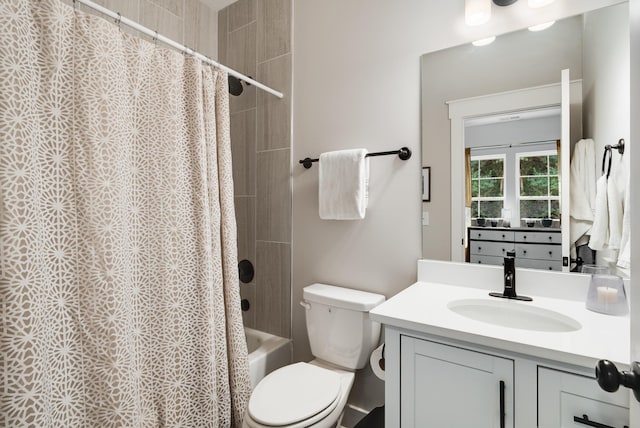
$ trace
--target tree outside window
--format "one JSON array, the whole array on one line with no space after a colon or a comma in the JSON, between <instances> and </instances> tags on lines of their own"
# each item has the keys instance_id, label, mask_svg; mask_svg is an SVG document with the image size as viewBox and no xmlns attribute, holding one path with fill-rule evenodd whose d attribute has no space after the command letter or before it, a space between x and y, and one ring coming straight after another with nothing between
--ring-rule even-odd
<instances>
[{"instance_id":1,"label":"tree outside window","mask_svg":"<svg viewBox=\"0 0 640 428\"><path fill-rule=\"evenodd\" d=\"M542 151L530 153L521 153L517 154L518 177L517 190L520 218L525 219L551 218L556 220L560 218L559 172L557 151Z\"/></svg>"},{"instance_id":2,"label":"tree outside window","mask_svg":"<svg viewBox=\"0 0 640 428\"><path fill-rule=\"evenodd\" d=\"M505 180L505 155L487 155L483 156L471 156L471 177L472 205L471 210L473 218L483 217L488 218L497 218L501 217L501 211L504 206L505 192L504 186Z\"/></svg>"}]
</instances>

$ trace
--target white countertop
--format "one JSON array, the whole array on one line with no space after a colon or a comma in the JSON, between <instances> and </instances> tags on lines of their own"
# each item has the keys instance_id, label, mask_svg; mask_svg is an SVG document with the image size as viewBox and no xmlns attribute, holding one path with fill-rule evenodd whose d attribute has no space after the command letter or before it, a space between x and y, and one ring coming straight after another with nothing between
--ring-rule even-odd
<instances>
[{"instance_id":1,"label":"white countertop","mask_svg":"<svg viewBox=\"0 0 640 428\"><path fill-rule=\"evenodd\" d=\"M532 297L534 302L523 302L487 296L489 291L503 291L497 287L482 288L478 281L483 275L478 275L478 268L452 263L448 266L437 261L432 271L454 269L462 284L474 283L470 286L448 284L438 281L419 281L375 308L370 312L372 319L387 325L533 356L585 367L593 367L598 359L608 359L619 365L620 369L628 367L630 354L629 339L629 316L615 316L600 314L587 310L581 297L570 299L536 295L534 287L523 285L524 290L518 290L518 294ZM448 308L448 304L459 299L484 299L492 301L503 301L507 304L520 305L529 305L561 313L579 322L582 326L578 331L564 332L545 332L506 327L474 320L458 314ZM548 272L543 273L548 286ZM498 268L497 273L502 278L502 269ZM426 271L424 265L418 270ZM419 279L425 279L423 275L419 274ZM563 284L555 284L560 289ZM538 275L529 271L529 275ZM433 278L440 278L436 273ZM570 281L574 278L566 277Z\"/></svg>"}]
</instances>

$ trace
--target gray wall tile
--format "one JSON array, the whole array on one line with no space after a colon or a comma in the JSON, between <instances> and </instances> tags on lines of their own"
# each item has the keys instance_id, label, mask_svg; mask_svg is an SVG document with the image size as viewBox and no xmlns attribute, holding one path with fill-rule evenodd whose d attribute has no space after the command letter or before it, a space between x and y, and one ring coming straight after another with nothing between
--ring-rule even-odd
<instances>
[{"instance_id":1,"label":"gray wall tile","mask_svg":"<svg viewBox=\"0 0 640 428\"><path fill-rule=\"evenodd\" d=\"M256 109L251 109L237 113L231 114L231 139L233 170L234 188L236 196L256 196Z\"/></svg>"},{"instance_id":2,"label":"gray wall tile","mask_svg":"<svg viewBox=\"0 0 640 428\"><path fill-rule=\"evenodd\" d=\"M248 311L243 311L242 313L244 326L256 329L261 329L256 322L256 313L259 307L258 302L256 298L256 285L252 283L250 284L246 284L240 283L240 293L241 299L246 299L249 301L250 307Z\"/></svg>"},{"instance_id":3,"label":"gray wall tile","mask_svg":"<svg viewBox=\"0 0 640 428\"><path fill-rule=\"evenodd\" d=\"M184 0L148 0L157 6L162 8L174 15L180 18L184 18ZM190 2L194 2L196 0L187 0Z\"/></svg>"},{"instance_id":4,"label":"gray wall tile","mask_svg":"<svg viewBox=\"0 0 640 428\"><path fill-rule=\"evenodd\" d=\"M97 3L113 11L118 12L124 17L128 18L135 21L140 21L139 13L140 5L138 0L93 0ZM72 0L68 1L72 4Z\"/></svg>"},{"instance_id":5,"label":"gray wall tile","mask_svg":"<svg viewBox=\"0 0 640 428\"><path fill-rule=\"evenodd\" d=\"M228 28L228 7L218 12L218 61L226 65L227 65Z\"/></svg>"},{"instance_id":6,"label":"gray wall tile","mask_svg":"<svg viewBox=\"0 0 640 428\"><path fill-rule=\"evenodd\" d=\"M227 54L227 66L235 70L248 76L256 76L257 65L255 60L256 50L256 24L254 23L235 31L229 33L228 37ZM230 96L230 109L231 113L252 108L256 106L256 87L244 85L244 92L239 96Z\"/></svg>"},{"instance_id":7,"label":"gray wall tile","mask_svg":"<svg viewBox=\"0 0 640 428\"><path fill-rule=\"evenodd\" d=\"M183 19L168 11L168 10L153 3L148 0L141 0L140 9L140 23L147 28L157 31L161 34L179 43L183 43Z\"/></svg>"},{"instance_id":8,"label":"gray wall tile","mask_svg":"<svg viewBox=\"0 0 640 428\"><path fill-rule=\"evenodd\" d=\"M291 0L262 0L257 3L258 43L258 62L262 62L279 56L291 52L292 3Z\"/></svg>"},{"instance_id":9,"label":"gray wall tile","mask_svg":"<svg viewBox=\"0 0 640 428\"><path fill-rule=\"evenodd\" d=\"M259 303L256 308L256 324L263 330L284 337L290 337L291 289L290 285L291 257L290 244L257 241L256 249L256 299Z\"/></svg>"},{"instance_id":10,"label":"gray wall tile","mask_svg":"<svg viewBox=\"0 0 640 428\"><path fill-rule=\"evenodd\" d=\"M286 54L275 59L259 64L257 76L259 81L268 86L283 92L285 96L281 99L263 91L257 91L257 122L258 150L263 150L283 148L289 148L291 144L291 87L292 77L291 54Z\"/></svg>"},{"instance_id":11,"label":"gray wall tile","mask_svg":"<svg viewBox=\"0 0 640 428\"><path fill-rule=\"evenodd\" d=\"M228 23L230 32L235 30L256 20L256 0L239 0L228 6Z\"/></svg>"},{"instance_id":12,"label":"gray wall tile","mask_svg":"<svg viewBox=\"0 0 640 428\"><path fill-rule=\"evenodd\" d=\"M258 240L284 242L291 242L291 192L290 169L290 149L283 149L273 151L259 152L257 156L257 165L256 236Z\"/></svg>"},{"instance_id":13,"label":"gray wall tile","mask_svg":"<svg viewBox=\"0 0 640 428\"><path fill-rule=\"evenodd\" d=\"M254 197L235 197L235 207L237 227L238 261L245 259L249 260L255 265L256 261L255 246L255 238L256 202Z\"/></svg>"},{"instance_id":14,"label":"gray wall tile","mask_svg":"<svg viewBox=\"0 0 640 428\"><path fill-rule=\"evenodd\" d=\"M216 12L200 1L194 0L186 0L184 6L184 22L189 24L184 26L184 43L198 52L214 60L218 59L218 49L216 41L218 33L217 29L218 25L218 17Z\"/></svg>"}]
</instances>

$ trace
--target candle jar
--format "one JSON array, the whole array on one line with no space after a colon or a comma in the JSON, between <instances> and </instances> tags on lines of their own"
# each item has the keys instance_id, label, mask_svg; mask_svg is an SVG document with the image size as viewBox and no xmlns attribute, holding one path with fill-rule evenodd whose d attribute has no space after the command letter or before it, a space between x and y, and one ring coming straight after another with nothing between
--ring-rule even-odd
<instances>
[{"instance_id":1,"label":"candle jar","mask_svg":"<svg viewBox=\"0 0 640 428\"><path fill-rule=\"evenodd\" d=\"M592 311L612 315L623 315L628 313L628 307L626 295L624 288L624 283L621 277L615 275L601 274L594 274L591 278L586 303L586 308Z\"/></svg>"}]
</instances>

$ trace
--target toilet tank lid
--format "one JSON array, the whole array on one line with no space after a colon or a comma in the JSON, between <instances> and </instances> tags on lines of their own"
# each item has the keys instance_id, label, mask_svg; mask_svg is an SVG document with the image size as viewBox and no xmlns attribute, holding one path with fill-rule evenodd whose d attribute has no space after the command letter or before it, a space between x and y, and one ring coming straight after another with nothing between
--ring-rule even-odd
<instances>
[{"instance_id":1,"label":"toilet tank lid","mask_svg":"<svg viewBox=\"0 0 640 428\"><path fill-rule=\"evenodd\" d=\"M329 305L338 308L367 312L386 300L384 295L341 287L318 283L310 285L303 288L303 297L306 301L319 303Z\"/></svg>"}]
</instances>

